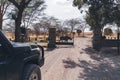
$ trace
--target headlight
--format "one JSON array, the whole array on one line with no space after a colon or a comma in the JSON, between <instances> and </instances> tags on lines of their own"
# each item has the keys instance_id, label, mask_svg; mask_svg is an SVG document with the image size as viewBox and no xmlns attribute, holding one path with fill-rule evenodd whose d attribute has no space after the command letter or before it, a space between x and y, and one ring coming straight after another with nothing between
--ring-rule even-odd
<instances>
[{"instance_id":1,"label":"headlight","mask_svg":"<svg viewBox=\"0 0 120 80\"><path fill-rule=\"evenodd\" d=\"M38 52L40 56L41 59L42 57L42 50L39 48L37 48Z\"/></svg>"}]
</instances>

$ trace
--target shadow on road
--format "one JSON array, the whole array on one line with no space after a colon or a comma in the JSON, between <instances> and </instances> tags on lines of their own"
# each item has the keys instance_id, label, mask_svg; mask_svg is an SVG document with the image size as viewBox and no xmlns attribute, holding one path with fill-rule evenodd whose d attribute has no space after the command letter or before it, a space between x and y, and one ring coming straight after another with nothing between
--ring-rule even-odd
<instances>
[{"instance_id":1,"label":"shadow on road","mask_svg":"<svg viewBox=\"0 0 120 80\"><path fill-rule=\"evenodd\" d=\"M66 68L73 68L80 67L80 64L76 63L75 61L70 59L71 58L67 58L67 60L63 60L64 66Z\"/></svg>"},{"instance_id":2,"label":"shadow on road","mask_svg":"<svg viewBox=\"0 0 120 80\"><path fill-rule=\"evenodd\" d=\"M52 51L56 49L57 48L46 48L46 51Z\"/></svg>"},{"instance_id":3,"label":"shadow on road","mask_svg":"<svg viewBox=\"0 0 120 80\"><path fill-rule=\"evenodd\" d=\"M78 62L76 62L73 60L69 58L68 58L65 60L63 60L64 66L66 68L71 68L69 69L78 68L76 67L83 69L83 71L80 71L78 78L79 80L83 79L81 80L120 80L120 56L116 54L116 49L111 50L111 49L102 50L101 52L97 52L90 47L89 47L85 49L82 49L82 52L79 53L82 54L80 53L84 54L88 54L92 60L88 61L86 60L82 60L78 59Z\"/></svg>"},{"instance_id":4,"label":"shadow on road","mask_svg":"<svg viewBox=\"0 0 120 80\"><path fill-rule=\"evenodd\" d=\"M74 48L73 44L72 46L70 45L58 45L54 48L46 48L46 51L52 51L59 48Z\"/></svg>"}]
</instances>

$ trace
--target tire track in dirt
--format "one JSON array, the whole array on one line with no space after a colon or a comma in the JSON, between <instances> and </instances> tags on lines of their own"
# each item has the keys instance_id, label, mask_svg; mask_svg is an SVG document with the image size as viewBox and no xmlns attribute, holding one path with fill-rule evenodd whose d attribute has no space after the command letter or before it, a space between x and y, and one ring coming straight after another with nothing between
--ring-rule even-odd
<instances>
[{"instance_id":1,"label":"tire track in dirt","mask_svg":"<svg viewBox=\"0 0 120 80\"><path fill-rule=\"evenodd\" d=\"M60 51L57 52L49 53L48 52L49 56L48 55L46 56L45 54L45 63L43 67L41 68L43 71L43 74L45 74L49 69L56 61L54 60L58 60L57 59L61 54L58 52ZM43 70L42 68L44 67L44 68Z\"/></svg>"},{"instance_id":2,"label":"tire track in dirt","mask_svg":"<svg viewBox=\"0 0 120 80\"><path fill-rule=\"evenodd\" d=\"M84 47L85 49L85 45L87 45L86 42L86 40L82 39L78 39L76 40L75 41L75 47L73 48L59 48L52 51L47 51L45 54L45 65L41 68L42 74L42 80L77 80L78 76L79 76L79 72L83 70L81 69L76 65L72 65L76 67L70 68L65 68L65 65L70 65L63 62L65 60L67 61L71 60L75 62L77 64L81 63L79 61L79 60L81 56L81 55L85 56L87 55L80 54L80 52L81 52Z\"/></svg>"},{"instance_id":3,"label":"tire track in dirt","mask_svg":"<svg viewBox=\"0 0 120 80\"><path fill-rule=\"evenodd\" d=\"M63 71L62 71L64 66L63 66L62 62L63 56L64 58L66 54L69 54L67 53L62 53L65 52L66 51L62 50L63 52L61 52L61 48L59 52L59 49L57 54L58 54L60 55L55 55L54 58L53 57L50 61L48 60L49 61L45 64L47 65L47 70L49 70L49 72L47 73L43 73L41 74L45 74L53 76L57 73L58 75L60 70L60 73L63 73ZM48 78L50 79L49 80L56 80L56 78L55 77L51 77L53 79ZM48 80L49 79L45 79L43 77L43 80ZM59 75L58 77L62 76L63 75ZM50 67L49 65L50 63ZM46 68L45 66L44 68ZM62 69L61 70L61 68L62 68ZM50 71L51 71L51 72L50 73ZM57 77L57 76L56 75L56 77ZM58 79L57 78L57 80L58 80Z\"/></svg>"},{"instance_id":4,"label":"tire track in dirt","mask_svg":"<svg viewBox=\"0 0 120 80\"><path fill-rule=\"evenodd\" d=\"M81 71L83 71L83 69L80 69L78 66L80 62L78 61L81 56L80 55L80 51L82 51L82 48L85 48L82 46L86 44L86 42L80 39L75 40L76 42L75 41L75 45L74 49L71 50L72 52L73 53L67 56L72 62L73 60L75 64L72 66L76 66L73 68L69 68L65 69L64 75L62 80L76 80L78 78L80 70ZM81 41L81 42L80 43L80 41Z\"/></svg>"}]
</instances>

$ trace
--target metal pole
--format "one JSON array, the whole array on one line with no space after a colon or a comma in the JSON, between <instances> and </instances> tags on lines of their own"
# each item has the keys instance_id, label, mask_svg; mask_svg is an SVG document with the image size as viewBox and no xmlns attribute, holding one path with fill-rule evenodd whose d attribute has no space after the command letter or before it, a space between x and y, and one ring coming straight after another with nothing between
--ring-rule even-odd
<instances>
[{"instance_id":1,"label":"metal pole","mask_svg":"<svg viewBox=\"0 0 120 80\"><path fill-rule=\"evenodd\" d=\"M73 48L74 46L74 38L75 32L73 32Z\"/></svg>"},{"instance_id":2,"label":"metal pole","mask_svg":"<svg viewBox=\"0 0 120 80\"><path fill-rule=\"evenodd\" d=\"M118 49L117 50L118 56L120 52L120 50L119 46L120 48L119 43L119 36L120 32L119 34L119 29L118 27L117 39L118 44L117 45Z\"/></svg>"}]
</instances>

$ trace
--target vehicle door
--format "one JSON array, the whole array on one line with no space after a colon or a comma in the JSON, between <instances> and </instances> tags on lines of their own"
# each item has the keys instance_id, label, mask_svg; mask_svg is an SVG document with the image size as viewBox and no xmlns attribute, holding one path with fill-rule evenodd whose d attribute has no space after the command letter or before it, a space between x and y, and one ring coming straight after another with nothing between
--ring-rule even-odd
<instances>
[{"instance_id":1,"label":"vehicle door","mask_svg":"<svg viewBox=\"0 0 120 80\"><path fill-rule=\"evenodd\" d=\"M1 44L0 45L0 80L5 80L6 72L6 56Z\"/></svg>"}]
</instances>

